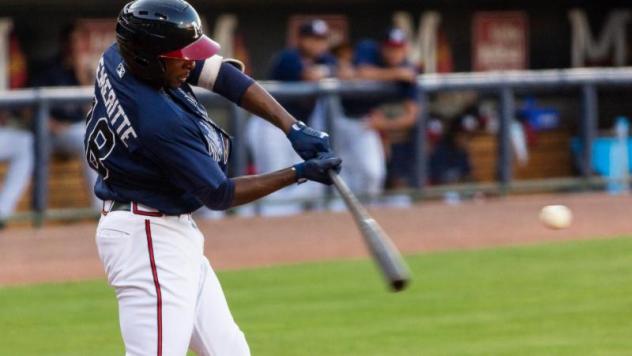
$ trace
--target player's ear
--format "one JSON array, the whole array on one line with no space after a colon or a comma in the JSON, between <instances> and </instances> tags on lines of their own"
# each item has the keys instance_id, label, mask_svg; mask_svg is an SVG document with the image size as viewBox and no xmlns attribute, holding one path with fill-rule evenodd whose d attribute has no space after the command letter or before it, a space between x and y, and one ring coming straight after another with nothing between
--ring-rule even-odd
<instances>
[{"instance_id":1,"label":"player's ear","mask_svg":"<svg viewBox=\"0 0 632 356\"><path fill-rule=\"evenodd\" d=\"M230 64L232 65L243 73L245 70L245 66L243 62L237 59L231 58L226 58L221 62Z\"/></svg>"}]
</instances>

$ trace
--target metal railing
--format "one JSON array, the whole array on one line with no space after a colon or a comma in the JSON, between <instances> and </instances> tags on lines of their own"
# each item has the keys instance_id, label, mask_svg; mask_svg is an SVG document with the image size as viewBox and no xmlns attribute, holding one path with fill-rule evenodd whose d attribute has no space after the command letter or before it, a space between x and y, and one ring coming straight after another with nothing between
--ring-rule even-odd
<instances>
[{"instance_id":1,"label":"metal railing","mask_svg":"<svg viewBox=\"0 0 632 356\"><path fill-rule=\"evenodd\" d=\"M440 74L419 75L418 82L420 90L419 102L421 109L414 137L417 149L415 153L415 188L421 193L427 184L425 129L429 114L428 110L429 94L444 91L467 90L480 91L497 96L500 103L500 122L498 134L498 187L502 192L508 189L512 180L512 158L510 144L510 124L515 112L515 91L520 90L532 90L566 88L576 88L581 103L580 136L582 142L581 175L587 182L591 180L591 144L595 136L598 117L598 104L597 89L601 87L624 86L632 85L632 68L592 68L579 69ZM51 107L73 103L84 104L91 101L94 89L90 87L74 88L42 88L0 92L0 108L12 108L29 106L35 108L35 166L33 188L33 215L36 225L42 222L47 207L48 154L45 149L48 138L47 127ZM394 92L397 88L393 84L361 81L340 81L331 79L315 83L296 83L262 82L263 86L275 97L290 100L294 98L314 97L323 98L327 106L337 97L378 96ZM238 174L245 173L246 161L245 145L242 141L246 115L242 110L228 104L225 100L207 90L196 90L199 99L208 105L222 105L229 109L232 117L229 122L230 130L235 136L235 152L232 163L233 171ZM333 110L326 110L327 127L333 128Z\"/></svg>"}]
</instances>

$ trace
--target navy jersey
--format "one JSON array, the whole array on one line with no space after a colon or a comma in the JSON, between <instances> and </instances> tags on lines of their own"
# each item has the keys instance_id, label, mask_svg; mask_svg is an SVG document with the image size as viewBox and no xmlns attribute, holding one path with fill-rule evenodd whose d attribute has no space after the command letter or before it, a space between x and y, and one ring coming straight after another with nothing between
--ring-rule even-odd
<instances>
[{"instance_id":1,"label":"navy jersey","mask_svg":"<svg viewBox=\"0 0 632 356\"><path fill-rule=\"evenodd\" d=\"M274 59L270 72L270 79L280 81L295 82L303 80L303 72L307 66L323 66L333 74L335 69L336 60L331 54L325 53L309 64L301 55L297 48L283 50ZM296 118L307 122L314 108L316 100L315 98L303 98L299 99L278 100L290 114Z\"/></svg>"},{"instance_id":2,"label":"navy jersey","mask_svg":"<svg viewBox=\"0 0 632 356\"><path fill-rule=\"evenodd\" d=\"M76 76L74 68L66 66L61 56L59 56L45 66L48 69L33 78L31 85L35 87L77 86L81 85ZM85 117L86 106L74 104L66 104L59 106L54 106L51 110L51 116L56 120L61 122L72 123L81 122Z\"/></svg>"},{"instance_id":3,"label":"navy jersey","mask_svg":"<svg viewBox=\"0 0 632 356\"><path fill-rule=\"evenodd\" d=\"M204 107L199 104L189 85L185 83L177 89L155 89L136 79L132 74L127 72L116 43L104 53L98 65L95 84L95 97L92 109L87 118L87 129L85 138L86 156L91 167L100 173L94 191L100 199L124 202L134 201L157 209L166 214L177 214L193 212L204 204L224 208L233 200L234 184L225 174L230 150L230 137L210 120ZM204 62L200 62L191 76L193 81L198 77Z\"/></svg>"},{"instance_id":4,"label":"navy jersey","mask_svg":"<svg viewBox=\"0 0 632 356\"><path fill-rule=\"evenodd\" d=\"M394 95L365 98L357 98L343 99L342 104L345 115L351 118L360 118L367 115L376 108L384 104L412 100L416 101L418 97L418 90L417 85L407 82L396 82L397 91ZM382 68L388 68L384 62L380 53L378 44L372 41L361 41L356 47L354 53L354 66L360 66L367 65ZM399 65L413 67L406 62Z\"/></svg>"}]
</instances>

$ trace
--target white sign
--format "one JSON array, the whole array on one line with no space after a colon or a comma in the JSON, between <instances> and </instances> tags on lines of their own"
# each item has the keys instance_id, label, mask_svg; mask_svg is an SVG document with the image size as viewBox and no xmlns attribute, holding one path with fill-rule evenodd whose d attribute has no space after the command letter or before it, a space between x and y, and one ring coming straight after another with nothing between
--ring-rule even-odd
<instances>
[{"instance_id":1,"label":"white sign","mask_svg":"<svg viewBox=\"0 0 632 356\"><path fill-rule=\"evenodd\" d=\"M9 87L9 71L10 33L12 29L12 22L10 19L2 18L0 20L0 90L7 90Z\"/></svg>"}]
</instances>

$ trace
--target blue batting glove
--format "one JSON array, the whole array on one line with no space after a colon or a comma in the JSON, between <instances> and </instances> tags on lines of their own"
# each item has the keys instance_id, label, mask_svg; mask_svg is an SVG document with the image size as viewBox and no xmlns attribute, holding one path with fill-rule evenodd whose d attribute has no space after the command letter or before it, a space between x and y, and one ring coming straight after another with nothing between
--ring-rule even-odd
<instances>
[{"instance_id":1,"label":"blue batting glove","mask_svg":"<svg viewBox=\"0 0 632 356\"><path fill-rule=\"evenodd\" d=\"M322 153L316 158L311 159L293 166L296 172L297 181L300 183L306 180L310 180L322 183L323 184L329 185L333 184L329 176L328 171L332 169L339 173L341 169L342 160L332 153Z\"/></svg>"},{"instance_id":2,"label":"blue batting glove","mask_svg":"<svg viewBox=\"0 0 632 356\"><path fill-rule=\"evenodd\" d=\"M332 153L331 147L328 134L311 128L301 121L298 121L293 124L290 131L287 136L291 143L293 148L300 157L305 160L315 158L322 153Z\"/></svg>"}]
</instances>

